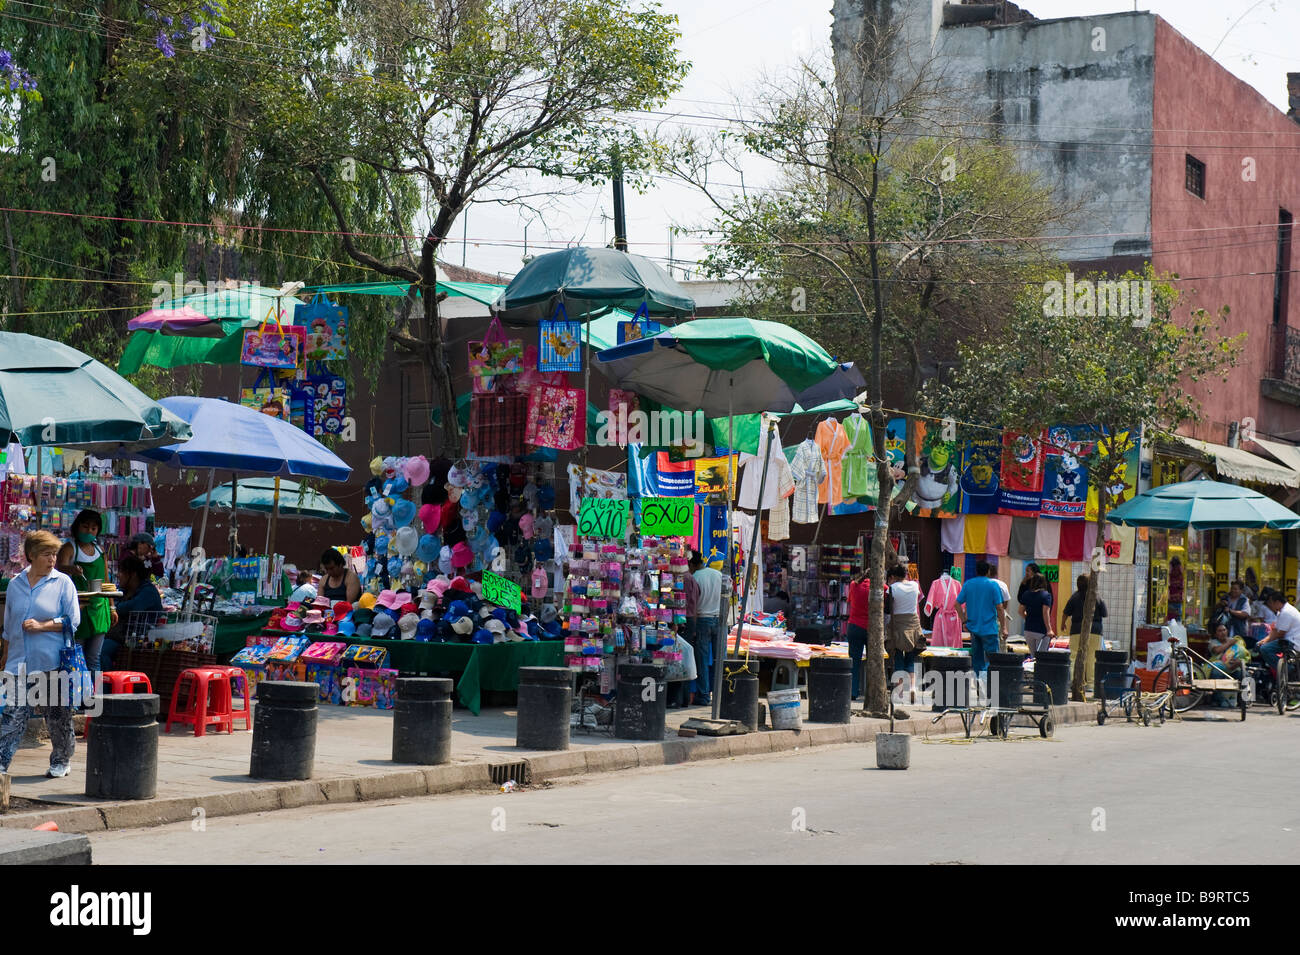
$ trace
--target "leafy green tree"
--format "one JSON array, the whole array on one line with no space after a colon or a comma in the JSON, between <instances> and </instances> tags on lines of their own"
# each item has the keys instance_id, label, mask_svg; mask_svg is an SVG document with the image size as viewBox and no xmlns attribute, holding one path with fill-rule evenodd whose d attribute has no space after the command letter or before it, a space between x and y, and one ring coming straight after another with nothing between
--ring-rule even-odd
<instances>
[{"instance_id":1,"label":"leafy green tree","mask_svg":"<svg viewBox=\"0 0 1300 955\"><path fill-rule=\"evenodd\" d=\"M817 62L804 62L794 76L764 83L735 130L716 137L686 136L675 154L677 174L703 191L719 212L715 227L724 237L707 264L716 275L756 278L756 292L740 304L804 330L843 360L854 359L866 368L879 497L875 517L869 568L873 581L885 579L889 529L898 509L908 502L920 471L910 459L906 482L895 496L896 475L885 452L886 386L904 410L956 337L993 335L1019 287L1051 264L1038 238L1066 220L1070 211L1053 204L1048 189L1017 168L1013 153L993 143L967 143L949 127L948 91L930 63L897 71L891 55L899 29L869 22L835 77ZM889 710L883 666L884 622L882 602L872 601L866 669L866 711L879 715ZM714 185L720 165L739 175L746 155L767 159L782 171L774 189L733 191ZM889 377L889 366L906 370Z\"/></svg>"},{"instance_id":2,"label":"leafy green tree","mask_svg":"<svg viewBox=\"0 0 1300 955\"><path fill-rule=\"evenodd\" d=\"M1200 405L1186 385L1226 375L1238 359L1245 336L1224 337L1221 332L1229 310L1225 307L1215 316L1202 309L1179 309L1179 294L1168 277L1157 278L1149 265L1143 274L1129 273L1116 279L1091 273L1074 282L1076 302L1063 301L1064 275L1054 284L1028 289L1017 299L1014 316L997 338L966 341L959 347L959 364L947 380L935 380L925 389L924 404L930 412L963 421L999 425L1034 436L1057 424L1083 425L1103 436L1082 462L1087 468L1089 485L1098 497L1097 534L1082 617L1084 634L1090 632L1097 592L1097 574L1104 571L1105 517L1123 491L1124 456L1146 434L1161 429L1171 431L1200 419ZM1082 701L1084 665L1076 665L1071 696ZM1061 450L1047 439L1047 450ZM1120 282L1128 305L1120 300Z\"/></svg>"},{"instance_id":3,"label":"leafy green tree","mask_svg":"<svg viewBox=\"0 0 1300 955\"><path fill-rule=\"evenodd\" d=\"M411 284L422 298L418 316L404 327L387 329L390 340L428 364L443 413L445 451L458 455L462 446L436 288L436 259L458 218L473 201L544 207L547 198L581 183L600 183L619 167L632 179L654 166L661 148L616 114L658 106L678 87L686 68L675 50L675 18L628 0L375 0L329 4L313 0L231 0L230 15L248 10L251 33L282 52L273 70L251 62L230 67L246 104L231 116L209 116L258 145L260 162L281 181L312 184L347 257L373 273ZM357 194L363 171L383 194L377 201L365 201ZM421 214L412 218L397 199L406 193L420 196ZM366 227L369 211L381 209L388 219L386 230Z\"/></svg>"}]
</instances>

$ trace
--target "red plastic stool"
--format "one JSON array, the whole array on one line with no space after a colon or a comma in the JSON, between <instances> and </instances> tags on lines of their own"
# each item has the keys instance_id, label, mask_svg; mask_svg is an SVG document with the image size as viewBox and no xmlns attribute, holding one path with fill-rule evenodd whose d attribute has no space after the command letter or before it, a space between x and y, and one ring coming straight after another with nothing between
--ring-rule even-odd
<instances>
[{"instance_id":1,"label":"red plastic stool","mask_svg":"<svg viewBox=\"0 0 1300 955\"><path fill-rule=\"evenodd\" d=\"M234 709L232 700L232 722L242 720L245 724L244 730L252 731L252 706L253 698L247 671L237 666L217 665L205 668L223 672L229 677L232 699L237 680L241 691L243 703L243 709Z\"/></svg>"},{"instance_id":2,"label":"red plastic stool","mask_svg":"<svg viewBox=\"0 0 1300 955\"><path fill-rule=\"evenodd\" d=\"M231 689L229 676L224 670L209 668L184 669L177 679L170 704L164 732L169 732L173 722L194 726L195 737L205 736L207 725L217 725L218 729L233 733L233 715L231 703ZM185 695L182 704L182 690Z\"/></svg>"},{"instance_id":3,"label":"red plastic stool","mask_svg":"<svg viewBox=\"0 0 1300 955\"><path fill-rule=\"evenodd\" d=\"M131 693L153 693L151 683L146 674L136 671L109 671L102 673L103 683L101 692L110 694ZM92 717L87 716L84 726L84 734L88 737L92 723Z\"/></svg>"}]
</instances>

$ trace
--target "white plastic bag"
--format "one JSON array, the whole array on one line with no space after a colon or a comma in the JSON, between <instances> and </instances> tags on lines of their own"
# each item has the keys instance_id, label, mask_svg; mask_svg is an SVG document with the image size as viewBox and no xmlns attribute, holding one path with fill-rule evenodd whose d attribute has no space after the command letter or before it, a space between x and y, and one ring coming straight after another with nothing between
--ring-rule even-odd
<instances>
[{"instance_id":1,"label":"white plastic bag","mask_svg":"<svg viewBox=\"0 0 1300 955\"><path fill-rule=\"evenodd\" d=\"M1172 645L1170 641L1163 640L1150 642L1147 647L1147 670L1161 670L1168 666Z\"/></svg>"}]
</instances>

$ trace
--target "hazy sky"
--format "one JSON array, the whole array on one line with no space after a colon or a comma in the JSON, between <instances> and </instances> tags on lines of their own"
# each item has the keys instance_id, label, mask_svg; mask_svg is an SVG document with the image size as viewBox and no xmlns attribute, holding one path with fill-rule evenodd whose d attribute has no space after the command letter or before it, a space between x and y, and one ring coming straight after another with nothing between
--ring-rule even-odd
<instances>
[{"instance_id":1,"label":"hazy sky","mask_svg":"<svg viewBox=\"0 0 1300 955\"><path fill-rule=\"evenodd\" d=\"M680 17L680 50L693 67L682 89L662 111L676 116L664 126L665 131L690 123L714 125L714 121L691 117L731 115L730 102L743 95L760 73L778 71L816 48L829 49L830 0L662 0L663 9ZM1283 111L1287 109L1286 72L1300 70L1295 38L1300 37L1300 0L1159 0L1134 4L1133 0L1020 0L1020 5L1041 19L1144 10L1158 14L1232 73L1246 81ZM667 262L670 226L701 228L710 224L710 207L699 194L679 183L659 180L647 194L626 193L630 250ZM471 208L467 224L459 223L443 259L458 264L462 256L462 228L467 232L466 265L508 276L520 269L521 242L527 218L508 208L490 205ZM608 188L585 190L566 200L542 221L529 224L527 237L534 254L579 240L586 245L603 245L612 234L612 199ZM700 243L676 238L673 255L688 267L700 254ZM764 169L756 165L753 173L761 177Z\"/></svg>"}]
</instances>

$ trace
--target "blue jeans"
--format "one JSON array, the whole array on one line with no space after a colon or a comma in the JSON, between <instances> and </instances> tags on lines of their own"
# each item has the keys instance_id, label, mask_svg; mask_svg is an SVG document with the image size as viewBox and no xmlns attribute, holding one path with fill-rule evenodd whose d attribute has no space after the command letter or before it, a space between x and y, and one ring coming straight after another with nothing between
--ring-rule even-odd
<instances>
[{"instance_id":1,"label":"blue jeans","mask_svg":"<svg viewBox=\"0 0 1300 955\"><path fill-rule=\"evenodd\" d=\"M710 700L712 689L711 669L713 661L714 647L719 628L719 617L695 617L693 621L693 642L698 676L693 685L694 691L702 702Z\"/></svg>"},{"instance_id":2,"label":"blue jeans","mask_svg":"<svg viewBox=\"0 0 1300 955\"><path fill-rule=\"evenodd\" d=\"M849 649L849 658L853 661L851 697L855 699L860 695L860 688L862 661L868 640L868 631L864 628L850 623L847 627L847 637Z\"/></svg>"},{"instance_id":3,"label":"blue jeans","mask_svg":"<svg viewBox=\"0 0 1300 955\"><path fill-rule=\"evenodd\" d=\"M971 633L971 642L970 653L972 664L972 670L976 673L984 673L988 671L989 665L987 654L997 652L999 648L999 638L997 634L979 634Z\"/></svg>"},{"instance_id":4,"label":"blue jeans","mask_svg":"<svg viewBox=\"0 0 1300 955\"><path fill-rule=\"evenodd\" d=\"M1265 643L1261 643L1257 647L1263 661L1268 667L1271 673L1276 677L1278 656L1286 646L1293 646L1287 638L1281 638Z\"/></svg>"},{"instance_id":5,"label":"blue jeans","mask_svg":"<svg viewBox=\"0 0 1300 955\"><path fill-rule=\"evenodd\" d=\"M890 655L891 668L893 672L897 672L902 671L910 673L914 672L916 659L920 650L903 651L896 649L891 649Z\"/></svg>"}]
</instances>

